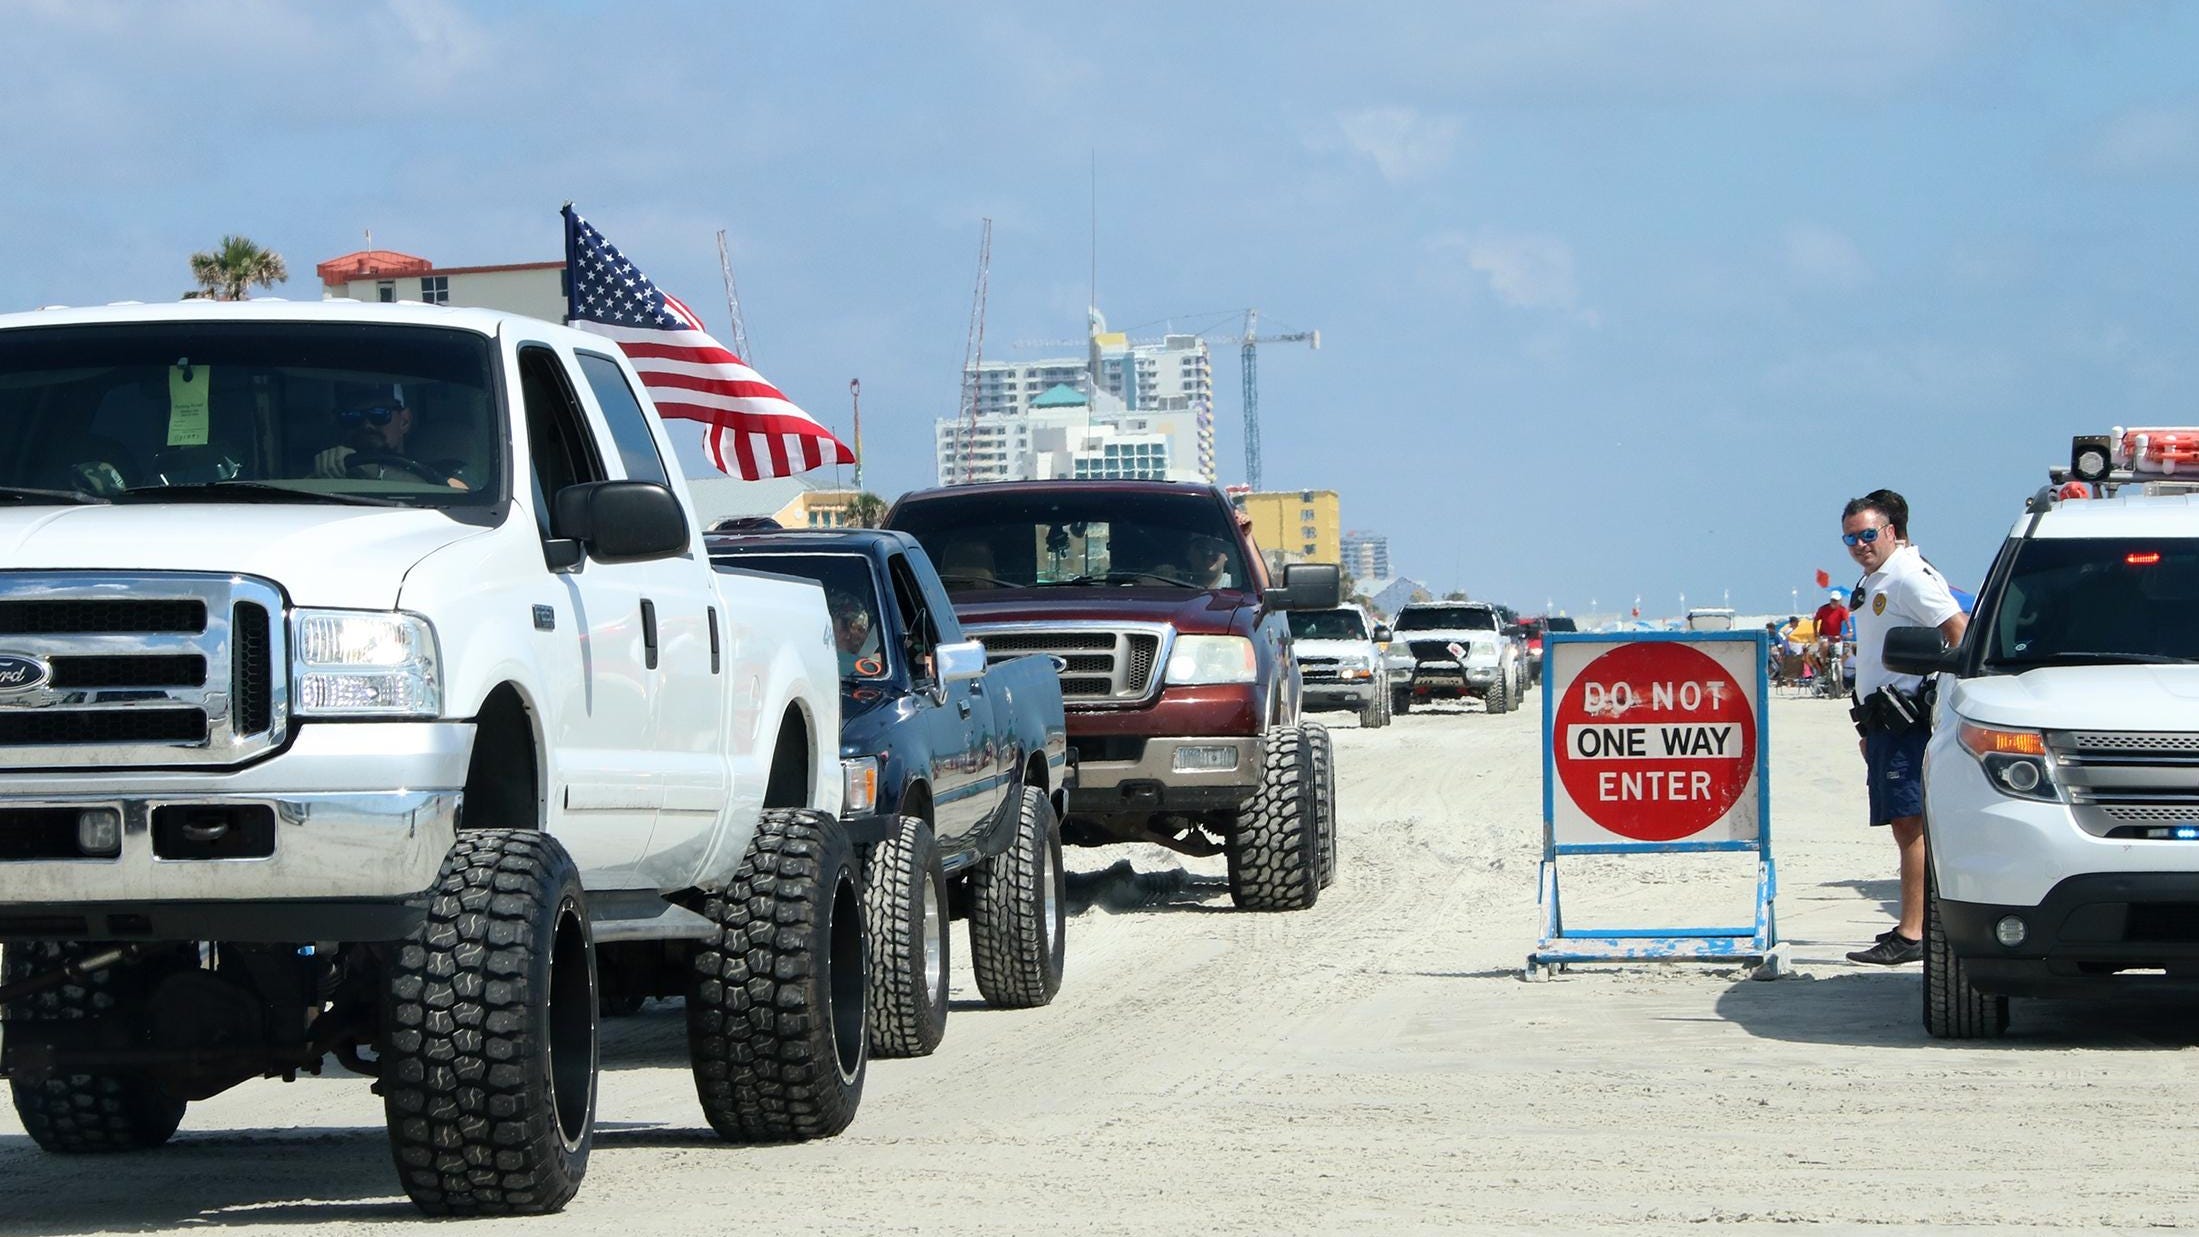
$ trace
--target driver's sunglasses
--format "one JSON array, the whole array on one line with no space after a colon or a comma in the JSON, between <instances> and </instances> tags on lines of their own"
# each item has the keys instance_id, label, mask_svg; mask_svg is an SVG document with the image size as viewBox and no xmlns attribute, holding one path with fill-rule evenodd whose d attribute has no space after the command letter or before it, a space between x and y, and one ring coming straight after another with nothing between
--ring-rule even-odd
<instances>
[{"instance_id":1,"label":"driver's sunglasses","mask_svg":"<svg viewBox=\"0 0 2199 1237\"><path fill-rule=\"evenodd\" d=\"M379 428L389 424L401 407L397 405L373 405L346 409L339 412L339 420L349 424L364 424Z\"/></svg>"},{"instance_id":2,"label":"driver's sunglasses","mask_svg":"<svg viewBox=\"0 0 2199 1237\"><path fill-rule=\"evenodd\" d=\"M1866 545L1875 543L1886 526L1861 529L1857 532L1843 534L1841 538L1844 545L1852 547L1862 544Z\"/></svg>"}]
</instances>

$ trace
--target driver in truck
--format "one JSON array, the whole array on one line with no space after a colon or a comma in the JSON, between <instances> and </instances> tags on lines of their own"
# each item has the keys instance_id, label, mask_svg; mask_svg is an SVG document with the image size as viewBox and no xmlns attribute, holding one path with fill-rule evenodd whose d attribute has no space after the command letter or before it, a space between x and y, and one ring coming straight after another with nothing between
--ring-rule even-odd
<instances>
[{"instance_id":1,"label":"driver in truck","mask_svg":"<svg viewBox=\"0 0 2199 1237\"><path fill-rule=\"evenodd\" d=\"M398 476L409 476L413 472L390 457L408 458L406 444L414 423L414 411L394 392L350 399L338 410L337 417L343 441L316 454L311 475L322 478L339 479L362 475L351 471L355 467L374 469L378 478L394 465ZM471 488L457 474L450 473L438 478L457 490ZM352 456L373 457L353 463Z\"/></svg>"}]
</instances>

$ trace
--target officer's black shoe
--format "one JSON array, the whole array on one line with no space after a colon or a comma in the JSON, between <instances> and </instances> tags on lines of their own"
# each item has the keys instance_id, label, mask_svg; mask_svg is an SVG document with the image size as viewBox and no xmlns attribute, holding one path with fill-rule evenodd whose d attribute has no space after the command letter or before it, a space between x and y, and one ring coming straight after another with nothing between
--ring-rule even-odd
<instances>
[{"instance_id":1,"label":"officer's black shoe","mask_svg":"<svg viewBox=\"0 0 2199 1237\"><path fill-rule=\"evenodd\" d=\"M1868 949L1850 952L1846 955L1849 960L1860 963L1889 966L1921 961L1923 949L1921 940L1911 940L1892 931Z\"/></svg>"}]
</instances>

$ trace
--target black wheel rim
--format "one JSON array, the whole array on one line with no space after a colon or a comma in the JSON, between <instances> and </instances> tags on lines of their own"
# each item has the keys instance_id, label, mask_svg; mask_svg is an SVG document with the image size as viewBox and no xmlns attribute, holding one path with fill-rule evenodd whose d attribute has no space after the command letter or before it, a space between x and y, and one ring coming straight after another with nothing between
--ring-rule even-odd
<instances>
[{"instance_id":1,"label":"black wheel rim","mask_svg":"<svg viewBox=\"0 0 2199 1237\"><path fill-rule=\"evenodd\" d=\"M860 901L854 880L843 870L835 887L828 924L830 971L827 981L825 1024L834 1040L833 1051L842 1083L851 1082L862 1066L865 1042L865 962Z\"/></svg>"},{"instance_id":2,"label":"black wheel rim","mask_svg":"<svg viewBox=\"0 0 2199 1237\"><path fill-rule=\"evenodd\" d=\"M547 1073L561 1140L568 1151L577 1149L588 1128L597 1073L596 1032L597 995L590 960L586 929L572 901L560 905L553 937L548 996Z\"/></svg>"}]
</instances>

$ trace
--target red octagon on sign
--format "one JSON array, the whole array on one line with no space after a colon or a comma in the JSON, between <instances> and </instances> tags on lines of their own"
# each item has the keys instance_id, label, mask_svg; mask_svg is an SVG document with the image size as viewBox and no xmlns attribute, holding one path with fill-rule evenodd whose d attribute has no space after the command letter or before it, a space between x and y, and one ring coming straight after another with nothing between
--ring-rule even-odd
<instances>
[{"instance_id":1,"label":"red octagon on sign","mask_svg":"<svg viewBox=\"0 0 2199 1237\"><path fill-rule=\"evenodd\" d=\"M1622 645L1595 658L1576 675L1555 708L1551 736L1557 773L1571 800L1593 823L1623 838L1653 843L1685 839L1713 825L1739 801L1756 766L1756 721L1739 684L1721 665L1700 650L1679 643L1646 642Z\"/></svg>"}]
</instances>

